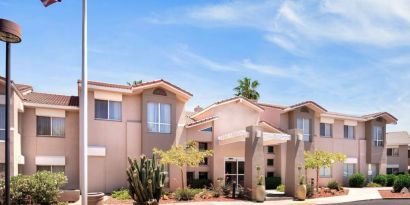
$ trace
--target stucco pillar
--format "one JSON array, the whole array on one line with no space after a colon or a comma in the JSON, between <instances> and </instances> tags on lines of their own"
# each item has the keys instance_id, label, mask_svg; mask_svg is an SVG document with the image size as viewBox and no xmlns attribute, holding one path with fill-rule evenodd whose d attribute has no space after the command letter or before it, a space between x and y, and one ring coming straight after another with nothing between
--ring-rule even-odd
<instances>
[{"instance_id":1,"label":"stucco pillar","mask_svg":"<svg viewBox=\"0 0 410 205\"><path fill-rule=\"evenodd\" d=\"M298 167L304 167L304 146L303 136L299 130L294 129L289 131L290 136L291 134L291 140L287 141L287 145L286 150L287 150L286 157L286 167L285 190L285 195L294 197L296 188L299 183L299 174L304 175L304 168L299 172Z\"/></svg>"},{"instance_id":2,"label":"stucco pillar","mask_svg":"<svg viewBox=\"0 0 410 205\"><path fill-rule=\"evenodd\" d=\"M264 176L265 170L264 156L263 147L263 136L261 128L257 126L250 126L245 129L250 135L246 138L245 145L245 174L244 178L245 182L245 189L251 190L250 197L253 202L256 198L256 193L257 181L258 173L256 167L259 166L260 168L259 174Z\"/></svg>"}]
</instances>

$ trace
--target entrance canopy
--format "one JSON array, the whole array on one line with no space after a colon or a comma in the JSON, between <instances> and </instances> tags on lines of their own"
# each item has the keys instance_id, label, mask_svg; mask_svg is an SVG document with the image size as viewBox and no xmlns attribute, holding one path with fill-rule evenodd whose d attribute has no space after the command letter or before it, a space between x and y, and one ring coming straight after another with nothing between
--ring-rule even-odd
<instances>
[{"instance_id":1,"label":"entrance canopy","mask_svg":"<svg viewBox=\"0 0 410 205\"><path fill-rule=\"evenodd\" d=\"M238 142L245 142L246 137L249 137L249 133L245 130L239 130L233 132L227 133L217 137L218 141L220 145L224 145L233 143ZM290 135L287 134L282 132L264 132L262 133L263 137L263 145L274 145L286 142L286 141L290 140Z\"/></svg>"}]
</instances>

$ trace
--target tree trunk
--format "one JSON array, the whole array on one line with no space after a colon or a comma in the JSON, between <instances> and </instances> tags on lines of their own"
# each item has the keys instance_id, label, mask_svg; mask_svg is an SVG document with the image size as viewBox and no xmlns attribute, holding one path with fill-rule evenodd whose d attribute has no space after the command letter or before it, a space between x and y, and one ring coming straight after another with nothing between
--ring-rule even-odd
<instances>
[{"instance_id":1,"label":"tree trunk","mask_svg":"<svg viewBox=\"0 0 410 205\"><path fill-rule=\"evenodd\" d=\"M319 179L319 172L320 168L318 166L316 169L316 189L318 192L319 188L319 183L318 185Z\"/></svg>"},{"instance_id":2,"label":"tree trunk","mask_svg":"<svg viewBox=\"0 0 410 205\"><path fill-rule=\"evenodd\" d=\"M182 185L182 189L185 189L184 177L183 168L182 167L180 168L181 174L181 179Z\"/></svg>"}]
</instances>

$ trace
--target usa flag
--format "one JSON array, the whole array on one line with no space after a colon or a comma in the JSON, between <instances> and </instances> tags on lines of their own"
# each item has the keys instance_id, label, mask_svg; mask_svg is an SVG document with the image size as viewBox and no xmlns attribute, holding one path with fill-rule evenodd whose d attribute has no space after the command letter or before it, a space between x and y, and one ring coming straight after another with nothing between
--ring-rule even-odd
<instances>
[{"instance_id":1,"label":"usa flag","mask_svg":"<svg viewBox=\"0 0 410 205\"><path fill-rule=\"evenodd\" d=\"M61 2L61 0L41 0L41 1L45 7L47 7L52 4L57 2Z\"/></svg>"}]
</instances>

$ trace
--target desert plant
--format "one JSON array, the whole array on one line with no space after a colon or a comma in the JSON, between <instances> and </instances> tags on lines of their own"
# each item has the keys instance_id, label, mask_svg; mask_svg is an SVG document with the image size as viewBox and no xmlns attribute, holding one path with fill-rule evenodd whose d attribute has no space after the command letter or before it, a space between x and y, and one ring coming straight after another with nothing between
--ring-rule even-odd
<instances>
[{"instance_id":1,"label":"desert plant","mask_svg":"<svg viewBox=\"0 0 410 205\"><path fill-rule=\"evenodd\" d=\"M200 193L203 190L201 189L194 189L186 188L184 189L178 189L174 192L175 196L175 199L179 201L186 201L194 199L195 195Z\"/></svg>"},{"instance_id":2,"label":"desert plant","mask_svg":"<svg viewBox=\"0 0 410 205\"><path fill-rule=\"evenodd\" d=\"M393 174L390 174L386 175L386 186L390 186L389 187L393 186L394 182L397 178L397 176Z\"/></svg>"},{"instance_id":3,"label":"desert plant","mask_svg":"<svg viewBox=\"0 0 410 205\"><path fill-rule=\"evenodd\" d=\"M349 182L349 186L352 187L363 187L365 183L365 176L363 174L359 173L354 173L356 174L351 175L348 180Z\"/></svg>"},{"instance_id":4,"label":"desert plant","mask_svg":"<svg viewBox=\"0 0 410 205\"><path fill-rule=\"evenodd\" d=\"M368 187L382 187L382 185L374 182L370 182L372 183L368 183L367 186Z\"/></svg>"},{"instance_id":5,"label":"desert plant","mask_svg":"<svg viewBox=\"0 0 410 205\"><path fill-rule=\"evenodd\" d=\"M214 198L215 197L220 197L224 192L223 193L224 182L223 178L218 178L216 183L215 184L211 184L210 189L212 190Z\"/></svg>"},{"instance_id":6,"label":"desert plant","mask_svg":"<svg viewBox=\"0 0 410 205\"><path fill-rule=\"evenodd\" d=\"M256 166L257 174L257 185L260 186L264 185L264 176L260 174L260 171L261 169L259 165Z\"/></svg>"},{"instance_id":7,"label":"desert plant","mask_svg":"<svg viewBox=\"0 0 410 205\"><path fill-rule=\"evenodd\" d=\"M281 183L281 177L266 177L265 180L266 189L276 189L278 185L282 184Z\"/></svg>"},{"instance_id":8,"label":"desert plant","mask_svg":"<svg viewBox=\"0 0 410 205\"><path fill-rule=\"evenodd\" d=\"M257 80L253 81L250 78L246 77L245 78L238 80L238 86L234 88L235 94L236 96L240 96L244 97L248 99L254 100L258 100L260 96L260 95L257 91L258 85L259 87L259 83Z\"/></svg>"},{"instance_id":9,"label":"desert plant","mask_svg":"<svg viewBox=\"0 0 410 205\"><path fill-rule=\"evenodd\" d=\"M306 196L309 197L313 196L314 192L314 187L312 185L308 184L307 183L306 189L307 187L306 191L307 189Z\"/></svg>"},{"instance_id":10,"label":"desert plant","mask_svg":"<svg viewBox=\"0 0 410 205\"><path fill-rule=\"evenodd\" d=\"M404 187L409 188L410 188L410 176L408 175L398 175L396 180L394 181L393 188L393 192L400 192Z\"/></svg>"},{"instance_id":11,"label":"desert plant","mask_svg":"<svg viewBox=\"0 0 410 205\"><path fill-rule=\"evenodd\" d=\"M121 190L113 191L111 195L113 199L114 198L120 200L124 200L131 199L131 196L129 194L129 190L127 189L119 189Z\"/></svg>"},{"instance_id":12,"label":"desert plant","mask_svg":"<svg viewBox=\"0 0 410 205\"><path fill-rule=\"evenodd\" d=\"M385 175L377 175L373 180L373 182L378 184L382 186L386 186L387 184L387 176Z\"/></svg>"},{"instance_id":13,"label":"desert plant","mask_svg":"<svg viewBox=\"0 0 410 205\"><path fill-rule=\"evenodd\" d=\"M131 158L128 158L129 164L130 165L127 171L128 180L129 186L129 193L134 201L141 204L147 204L154 205L158 204L161 196L164 185L165 177L165 169L164 165L159 165L155 155L154 155L152 159L148 159L144 154L140 158L139 164L136 159L132 160Z\"/></svg>"},{"instance_id":14,"label":"desert plant","mask_svg":"<svg viewBox=\"0 0 410 205\"><path fill-rule=\"evenodd\" d=\"M327 188L332 189L334 189L339 191L341 189L341 185L336 181L332 180L334 181L329 181L327 185Z\"/></svg>"},{"instance_id":15,"label":"desert plant","mask_svg":"<svg viewBox=\"0 0 410 205\"><path fill-rule=\"evenodd\" d=\"M286 191L285 190L285 185L281 184L277 187L277 191L282 192Z\"/></svg>"}]
</instances>

